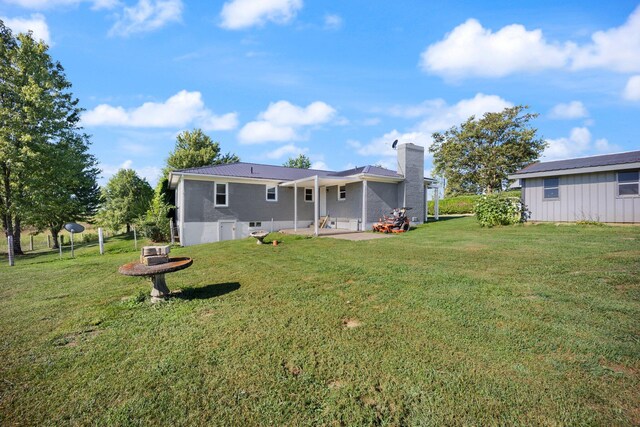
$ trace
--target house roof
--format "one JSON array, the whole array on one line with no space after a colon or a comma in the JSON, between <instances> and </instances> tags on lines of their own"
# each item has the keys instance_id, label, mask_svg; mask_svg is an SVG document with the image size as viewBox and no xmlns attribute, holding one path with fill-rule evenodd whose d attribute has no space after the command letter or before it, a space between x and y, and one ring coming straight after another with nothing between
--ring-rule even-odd
<instances>
[{"instance_id":1,"label":"house roof","mask_svg":"<svg viewBox=\"0 0 640 427\"><path fill-rule=\"evenodd\" d=\"M623 169L627 167L636 167L640 160L640 151L627 152L595 156L570 159L555 161L534 163L520 170L511 176L515 178L524 178L531 174L541 174L547 175L555 173L558 174L567 174L593 172L609 170Z\"/></svg>"},{"instance_id":2,"label":"house roof","mask_svg":"<svg viewBox=\"0 0 640 427\"><path fill-rule=\"evenodd\" d=\"M254 163L237 162L229 164L208 166L172 171L172 174L181 174L215 176L222 176L238 178L261 179L283 181L293 181L316 176L323 178L337 178L363 174L372 175L388 178L395 178L402 179L403 176L394 171L384 168L376 166L367 166L359 167L343 171L330 171L314 169L304 169Z\"/></svg>"}]
</instances>

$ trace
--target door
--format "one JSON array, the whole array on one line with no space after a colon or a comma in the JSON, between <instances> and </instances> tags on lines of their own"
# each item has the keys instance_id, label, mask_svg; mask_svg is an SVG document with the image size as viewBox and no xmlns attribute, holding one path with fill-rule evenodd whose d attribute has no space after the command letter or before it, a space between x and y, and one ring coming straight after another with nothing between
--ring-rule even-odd
<instances>
[{"instance_id":1,"label":"door","mask_svg":"<svg viewBox=\"0 0 640 427\"><path fill-rule=\"evenodd\" d=\"M234 240L235 230L235 225L236 227L235 221L218 221L219 233L219 241L230 240Z\"/></svg>"},{"instance_id":2,"label":"door","mask_svg":"<svg viewBox=\"0 0 640 427\"><path fill-rule=\"evenodd\" d=\"M320 195L319 202L319 211L320 209L319 215L322 217L327 215L326 204L326 199L327 191L326 187L320 187L319 190Z\"/></svg>"}]
</instances>

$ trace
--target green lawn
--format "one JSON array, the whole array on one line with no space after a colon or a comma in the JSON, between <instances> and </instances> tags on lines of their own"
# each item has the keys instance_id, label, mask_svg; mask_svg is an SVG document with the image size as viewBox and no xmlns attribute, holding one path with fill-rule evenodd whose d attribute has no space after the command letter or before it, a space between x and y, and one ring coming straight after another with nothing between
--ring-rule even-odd
<instances>
[{"instance_id":1,"label":"green lawn","mask_svg":"<svg viewBox=\"0 0 640 427\"><path fill-rule=\"evenodd\" d=\"M286 237L279 247L256 245L253 239L176 249L171 253L195 258L192 268L167 276L170 289L183 291L168 302L151 306L148 299L149 285L144 280L118 275L117 266L137 258L130 240L110 240L108 254L99 257L96 246L79 249L75 261L47 253L18 259L16 266L0 265L0 424L5 425L161 425L409 425L568 424L631 425L640 423L640 227L527 225L482 230L471 217L431 223L394 238L357 242Z\"/></svg>"}]
</instances>

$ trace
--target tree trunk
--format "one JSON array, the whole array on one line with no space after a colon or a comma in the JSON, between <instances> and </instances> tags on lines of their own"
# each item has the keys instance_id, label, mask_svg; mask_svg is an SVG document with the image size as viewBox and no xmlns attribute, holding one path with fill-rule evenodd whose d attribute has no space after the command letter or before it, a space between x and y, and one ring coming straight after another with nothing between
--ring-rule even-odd
<instances>
[{"instance_id":1,"label":"tree trunk","mask_svg":"<svg viewBox=\"0 0 640 427\"><path fill-rule=\"evenodd\" d=\"M24 253L21 248L21 240L20 242L21 234L21 221L19 217L15 218L13 234L14 238L13 244L15 256L16 255L24 255Z\"/></svg>"},{"instance_id":2,"label":"tree trunk","mask_svg":"<svg viewBox=\"0 0 640 427\"><path fill-rule=\"evenodd\" d=\"M9 178L9 168L5 165L3 168L4 199L4 207L3 224L6 237L13 235L13 223L11 213L11 188Z\"/></svg>"},{"instance_id":3,"label":"tree trunk","mask_svg":"<svg viewBox=\"0 0 640 427\"><path fill-rule=\"evenodd\" d=\"M126 225L126 232L128 235L131 231L131 226L128 222Z\"/></svg>"},{"instance_id":4,"label":"tree trunk","mask_svg":"<svg viewBox=\"0 0 640 427\"><path fill-rule=\"evenodd\" d=\"M59 235L59 230L52 228L50 230L53 242L53 245L52 249L59 249L59 240L58 233Z\"/></svg>"}]
</instances>

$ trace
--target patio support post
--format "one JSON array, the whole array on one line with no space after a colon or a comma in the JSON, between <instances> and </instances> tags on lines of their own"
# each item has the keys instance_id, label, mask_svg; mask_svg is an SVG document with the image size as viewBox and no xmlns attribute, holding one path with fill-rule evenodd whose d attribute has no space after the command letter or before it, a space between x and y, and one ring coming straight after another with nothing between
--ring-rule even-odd
<instances>
[{"instance_id":1,"label":"patio support post","mask_svg":"<svg viewBox=\"0 0 640 427\"><path fill-rule=\"evenodd\" d=\"M297 215L297 183L294 182L294 231L297 231L297 224L298 220Z\"/></svg>"},{"instance_id":2,"label":"patio support post","mask_svg":"<svg viewBox=\"0 0 640 427\"><path fill-rule=\"evenodd\" d=\"M314 230L315 236L318 236L319 232L318 228L319 224L319 179L317 174L314 178Z\"/></svg>"},{"instance_id":3,"label":"patio support post","mask_svg":"<svg viewBox=\"0 0 640 427\"><path fill-rule=\"evenodd\" d=\"M367 217L367 193L368 185L366 180L363 180L362 195L362 222L361 231L365 231L366 229Z\"/></svg>"},{"instance_id":4,"label":"patio support post","mask_svg":"<svg viewBox=\"0 0 640 427\"><path fill-rule=\"evenodd\" d=\"M424 186L424 223L427 223L428 221L428 186L426 183Z\"/></svg>"}]
</instances>

